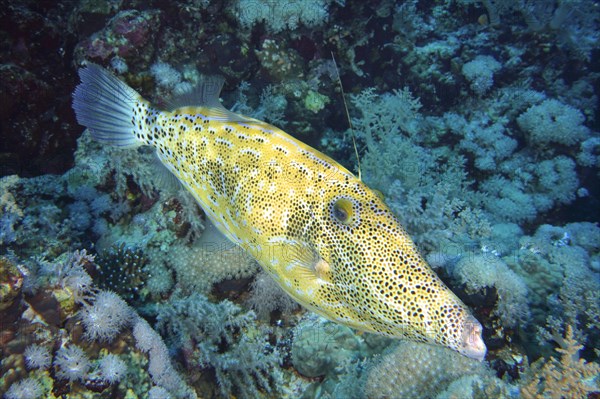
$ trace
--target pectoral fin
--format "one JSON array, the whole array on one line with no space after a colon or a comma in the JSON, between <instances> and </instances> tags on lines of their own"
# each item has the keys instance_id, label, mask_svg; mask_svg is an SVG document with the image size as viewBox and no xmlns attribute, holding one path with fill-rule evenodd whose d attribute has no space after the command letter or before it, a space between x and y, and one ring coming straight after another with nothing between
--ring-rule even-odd
<instances>
[{"instance_id":1,"label":"pectoral fin","mask_svg":"<svg viewBox=\"0 0 600 399\"><path fill-rule=\"evenodd\" d=\"M278 260L282 266L285 274L297 274L302 280L307 281L322 280L328 282L330 281L330 266L328 262L323 259L312 245L304 241L285 239L274 239L273 242Z\"/></svg>"}]
</instances>

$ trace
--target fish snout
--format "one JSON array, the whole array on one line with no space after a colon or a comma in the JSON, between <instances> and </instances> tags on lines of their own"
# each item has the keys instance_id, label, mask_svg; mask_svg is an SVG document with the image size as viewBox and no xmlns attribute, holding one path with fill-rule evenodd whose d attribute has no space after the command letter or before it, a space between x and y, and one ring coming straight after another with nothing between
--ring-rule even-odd
<instances>
[{"instance_id":1,"label":"fish snout","mask_svg":"<svg viewBox=\"0 0 600 399\"><path fill-rule=\"evenodd\" d=\"M473 316L469 315L465 320L461 340L459 344L458 352L470 358L482 361L486 355L487 349L482 337L483 329L481 325Z\"/></svg>"}]
</instances>

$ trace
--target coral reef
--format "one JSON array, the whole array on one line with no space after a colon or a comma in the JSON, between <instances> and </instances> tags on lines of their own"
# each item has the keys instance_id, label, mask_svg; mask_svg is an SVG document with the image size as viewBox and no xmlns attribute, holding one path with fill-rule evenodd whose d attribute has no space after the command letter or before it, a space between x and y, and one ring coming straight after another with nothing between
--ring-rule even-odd
<instances>
[{"instance_id":1,"label":"coral reef","mask_svg":"<svg viewBox=\"0 0 600 399\"><path fill-rule=\"evenodd\" d=\"M483 365L475 360L466 358L450 352L446 349L421 344L406 342L401 342L390 353L383 355L370 366L367 371L365 385L365 397L376 399L389 398L421 398L434 397L447 388L450 383L466 376L479 376L485 380L484 385L503 385L501 381L491 375L490 371Z\"/></svg>"},{"instance_id":2,"label":"coral reef","mask_svg":"<svg viewBox=\"0 0 600 399\"><path fill-rule=\"evenodd\" d=\"M452 275L464 283L471 292L477 292L489 288L494 288L498 297L497 305L493 312L502 320L502 324L508 327L513 327L518 324L525 324L529 316L529 310L527 297L528 292L526 283L498 257L492 254L478 254L461 257L452 268Z\"/></svg>"},{"instance_id":3,"label":"coral reef","mask_svg":"<svg viewBox=\"0 0 600 399\"><path fill-rule=\"evenodd\" d=\"M278 354L267 340L269 331L254 324L255 314L251 311L245 312L235 304L226 300L213 304L200 294L192 294L181 299L176 292L170 303L158 307L156 316L158 329L174 342L177 348L185 353L186 363L204 368L211 367L215 373L220 393L225 397L235 396L245 398L252 398L260 396L260 392L264 391L276 394L279 390L283 380L283 375L277 371ZM219 349L221 345L226 345L226 350Z\"/></svg>"},{"instance_id":4,"label":"coral reef","mask_svg":"<svg viewBox=\"0 0 600 399\"><path fill-rule=\"evenodd\" d=\"M584 347L576 342L573 336L573 329L567 325L564 338L558 340L559 346L556 350L560 355L560 360L553 357L547 360L541 359L530 366L528 381L521 389L521 393L524 399L530 399L542 397L557 398L576 398L587 397L588 393L597 392L600 388L600 366L596 363L589 363L579 357L579 351Z\"/></svg>"},{"instance_id":5,"label":"coral reef","mask_svg":"<svg viewBox=\"0 0 600 399\"><path fill-rule=\"evenodd\" d=\"M239 0L236 5L235 10L235 14L242 26L246 28L250 28L255 24L262 22L266 24L268 30L278 32L284 29L294 29L301 25L309 27L315 27L322 24L326 19L328 15L326 6L329 1L323 0L310 0L294 1L286 4L280 3L273 3L263 0L256 1L246 0Z\"/></svg>"},{"instance_id":6,"label":"coral reef","mask_svg":"<svg viewBox=\"0 0 600 399\"><path fill-rule=\"evenodd\" d=\"M259 318L264 319L268 319L271 313L278 310L283 318L291 315L299 306L293 299L289 297L277 283L266 272L262 271L255 276L250 288L250 297L247 302L249 306L253 309Z\"/></svg>"},{"instance_id":7,"label":"coral reef","mask_svg":"<svg viewBox=\"0 0 600 399\"><path fill-rule=\"evenodd\" d=\"M594 398L600 393L600 206L600 132L599 101L600 10L593 0L507 0L403 1L295 0L283 3L263 0L185 0L180 2L98 1L24 1L7 3L0 18L0 132L0 398L18 398L316 398ZM223 104L235 112L272 123L357 172L368 186L378 190L439 276L469 306L483 326L488 353L482 364L440 348L363 334L322 319L291 301L247 253L222 241L187 190L156 165L152 150L111 148L98 144L76 123L70 99L80 65L92 62L105 66L158 106L167 109L208 75L224 75Z\"/></svg>"}]
</instances>

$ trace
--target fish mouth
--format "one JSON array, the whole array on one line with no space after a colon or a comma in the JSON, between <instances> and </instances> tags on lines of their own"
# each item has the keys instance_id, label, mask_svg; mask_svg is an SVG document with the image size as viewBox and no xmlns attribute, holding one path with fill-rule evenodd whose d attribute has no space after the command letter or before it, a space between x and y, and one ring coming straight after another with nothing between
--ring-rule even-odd
<instances>
[{"instance_id":1,"label":"fish mouth","mask_svg":"<svg viewBox=\"0 0 600 399\"><path fill-rule=\"evenodd\" d=\"M483 328L479 322L472 316L468 316L465 321L458 352L468 357L479 361L483 361L487 352L487 349L482 337Z\"/></svg>"}]
</instances>

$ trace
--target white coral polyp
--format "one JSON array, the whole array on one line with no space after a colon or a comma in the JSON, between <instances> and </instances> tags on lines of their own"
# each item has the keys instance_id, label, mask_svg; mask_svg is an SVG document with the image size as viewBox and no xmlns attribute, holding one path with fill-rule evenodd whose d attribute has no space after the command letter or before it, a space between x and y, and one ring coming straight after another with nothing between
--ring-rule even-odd
<instances>
[{"instance_id":1,"label":"white coral polyp","mask_svg":"<svg viewBox=\"0 0 600 399\"><path fill-rule=\"evenodd\" d=\"M111 342L125 325L131 320L132 312L128 305L116 293L108 291L99 291L92 305L86 305L80 312L80 318L85 328L85 337L90 340L104 341Z\"/></svg>"}]
</instances>

